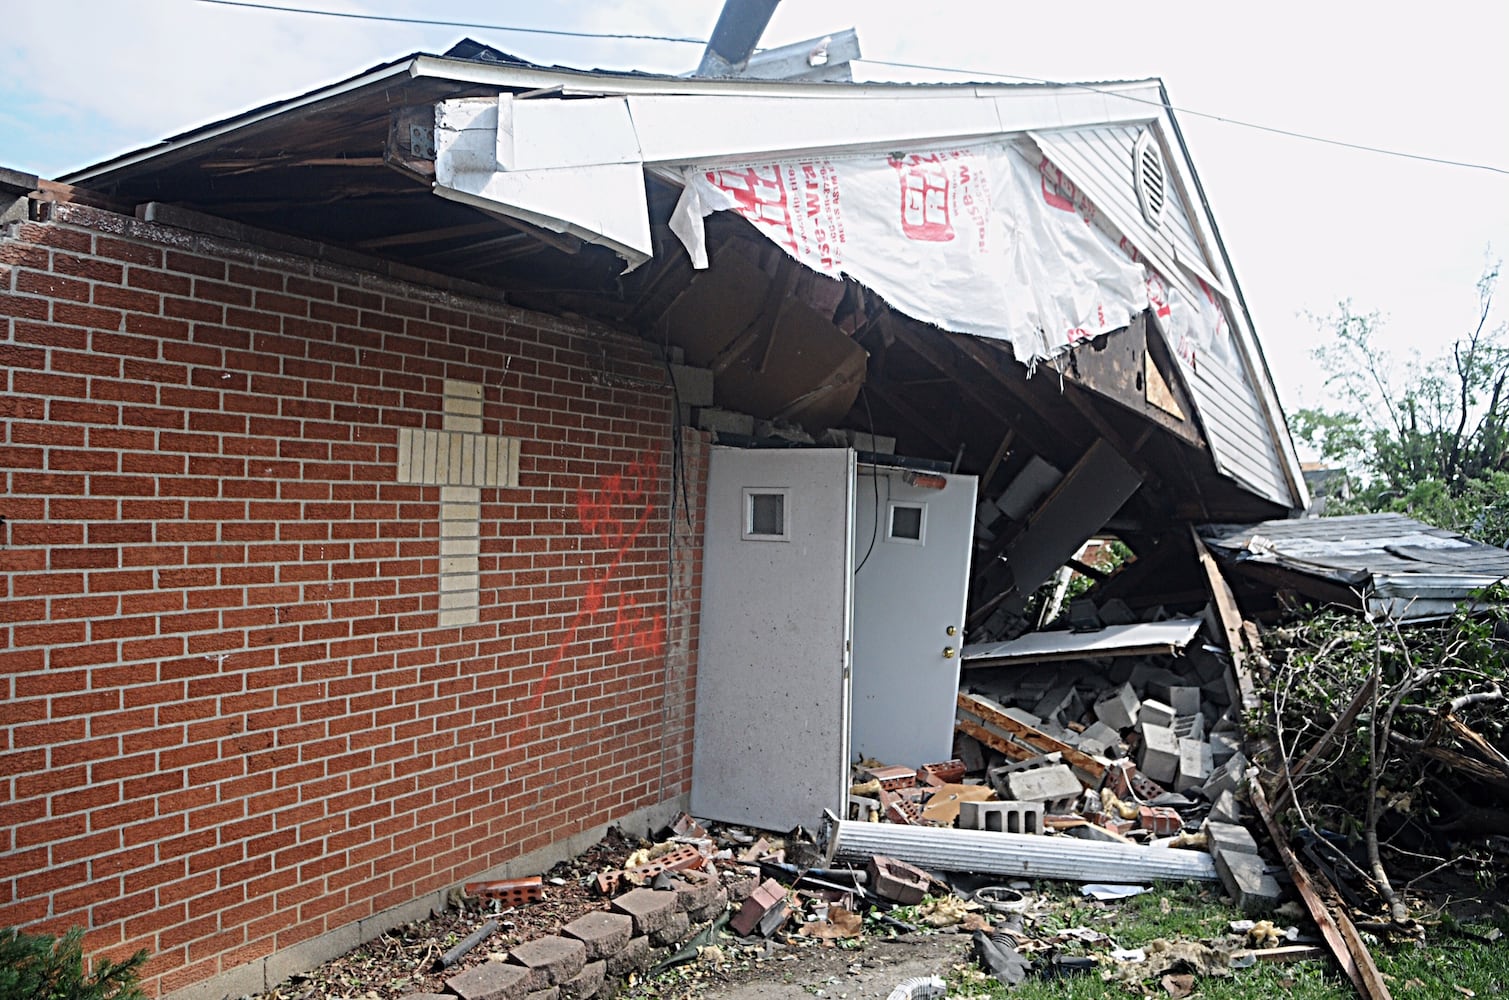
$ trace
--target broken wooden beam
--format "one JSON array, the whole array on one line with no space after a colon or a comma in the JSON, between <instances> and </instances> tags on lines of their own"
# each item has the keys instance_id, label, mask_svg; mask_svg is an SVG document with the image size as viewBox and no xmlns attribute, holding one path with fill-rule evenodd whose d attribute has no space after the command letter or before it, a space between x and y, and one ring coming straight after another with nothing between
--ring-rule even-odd
<instances>
[{"instance_id":1,"label":"broken wooden beam","mask_svg":"<svg viewBox=\"0 0 1509 1000\"><path fill-rule=\"evenodd\" d=\"M1033 755L1002 748L1013 740L1030 748L1037 753L1062 753L1064 761L1081 774L1082 778L1097 786L1105 775L1105 765L1088 754L1037 729L1010 717L986 699L960 692L956 702L959 709L1009 734L1010 739L1002 739L984 726L975 725L965 728L967 720L958 724L957 728L1015 759ZM983 731L990 739L980 736Z\"/></svg>"},{"instance_id":2,"label":"broken wooden beam","mask_svg":"<svg viewBox=\"0 0 1509 1000\"><path fill-rule=\"evenodd\" d=\"M1268 803L1260 782L1249 782L1249 794L1252 804L1263 820L1273 842L1307 910L1321 931L1331 953L1361 995L1369 1000L1391 1000L1391 994L1369 952L1329 882L1323 874L1312 875L1301 863L1291 848ZM1328 906L1323 891L1335 906Z\"/></svg>"}]
</instances>

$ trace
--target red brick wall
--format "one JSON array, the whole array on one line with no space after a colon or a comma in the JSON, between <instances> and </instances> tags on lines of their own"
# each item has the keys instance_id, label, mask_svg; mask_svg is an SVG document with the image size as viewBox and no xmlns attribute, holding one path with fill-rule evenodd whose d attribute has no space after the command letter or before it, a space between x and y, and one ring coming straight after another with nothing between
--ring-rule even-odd
<instances>
[{"instance_id":1,"label":"red brick wall","mask_svg":"<svg viewBox=\"0 0 1509 1000\"><path fill-rule=\"evenodd\" d=\"M683 433L692 525L676 492L679 548L670 554L674 416L663 368L638 341L485 302L71 206L41 206L48 221L14 225L0 245L0 691L0 924L50 930L83 925L95 950L152 950L148 987L167 993L415 898L688 789L704 439ZM395 447L400 426L440 427L443 378L484 383L484 431L521 440L519 488L483 490L480 624L437 628L440 487L398 484Z\"/></svg>"}]
</instances>

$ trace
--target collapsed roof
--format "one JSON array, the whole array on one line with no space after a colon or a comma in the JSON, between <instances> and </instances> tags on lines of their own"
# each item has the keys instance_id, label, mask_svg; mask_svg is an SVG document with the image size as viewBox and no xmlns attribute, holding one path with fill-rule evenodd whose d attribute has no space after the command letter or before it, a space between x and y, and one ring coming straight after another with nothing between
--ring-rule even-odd
<instances>
[{"instance_id":1,"label":"collapsed roof","mask_svg":"<svg viewBox=\"0 0 1509 1000\"><path fill-rule=\"evenodd\" d=\"M441 56L420 53L110 160L64 180L146 220L306 239L398 268L484 288L526 308L598 322L683 351L688 363L714 370L718 405L816 430L841 426L896 438L898 452L982 476L980 495L1014 516L988 536L977 570L999 573L1003 554L1016 560L1018 593L1057 567L1080 541L1107 526L1133 545L1187 523L1288 517L1306 505L1305 487L1262 353L1160 82L1077 85L910 85L691 79L534 66L468 41ZM1074 537L1028 559L1023 537L1052 531ZM1064 517L1068 498L1090 496L1094 516Z\"/></svg>"},{"instance_id":2,"label":"collapsed roof","mask_svg":"<svg viewBox=\"0 0 1509 1000\"><path fill-rule=\"evenodd\" d=\"M1212 525L1200 529L1213 553L1238 574L1267 588L1294 591L1309 598L1362 609L1370 614L1406 623L1442 618L1486 588L1509 578L1509 552L1395 513L1357 515L1272 521L1246 526Z\"/></svg>"}]
</instances>

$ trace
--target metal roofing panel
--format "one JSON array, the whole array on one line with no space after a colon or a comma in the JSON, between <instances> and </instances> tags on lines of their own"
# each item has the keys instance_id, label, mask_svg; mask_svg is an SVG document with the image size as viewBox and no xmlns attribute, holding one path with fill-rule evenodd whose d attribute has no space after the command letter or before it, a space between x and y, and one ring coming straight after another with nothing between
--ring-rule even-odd
<instances>
[{"instance_id":1,"label":"metal roofing panel","mask_svg":"<svg viewBox=\"0 0 1509 1000\"><path fill-rule=\"evenodd\" d=\"M1053 631L1030 633L1008 641L963 646L960 657L966 666L985 666L1069 659L1110 657L1174 652L1185 648L1193 641L1203 623L1201 618L1183 618L1164 621L1109 626L1094 632Z\"/></svg>"},{"instance_id":2,"label":"metal roofing panel","mask_svg":"<svg viewBox=\"0 0 1509 1000\"><path fill-rule=\"evenodd\" d=\"M1400 514L1383 513L1264 522L1256 525L1210 525L1199 529L1214 553L1235 565L1250 563L1266 565L1355 588L1365 595L1370 610L1408 621L1438 617L1486 586L1509 578L1509 553L1445 529L1436 528Z\"/></svg>"}]
</instances>

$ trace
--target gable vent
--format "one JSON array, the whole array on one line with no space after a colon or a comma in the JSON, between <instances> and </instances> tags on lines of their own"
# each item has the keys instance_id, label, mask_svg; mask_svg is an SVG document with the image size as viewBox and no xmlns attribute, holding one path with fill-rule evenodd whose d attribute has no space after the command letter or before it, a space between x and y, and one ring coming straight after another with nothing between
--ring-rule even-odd
<instances>
[{"instance_id":1,"label":"gable vent","mask_svg":"<svg viewBox=\"0 0 1509 1000\"><path fill-rule=\"evenodd\" d=\"M1145 220L1156 229L1161 226L1167 197L1165 167L1160 148L1150 132L1145 130L1137 138L1133 153L1133 179L1141 212Z\"/></svg>"}]
</instances>

